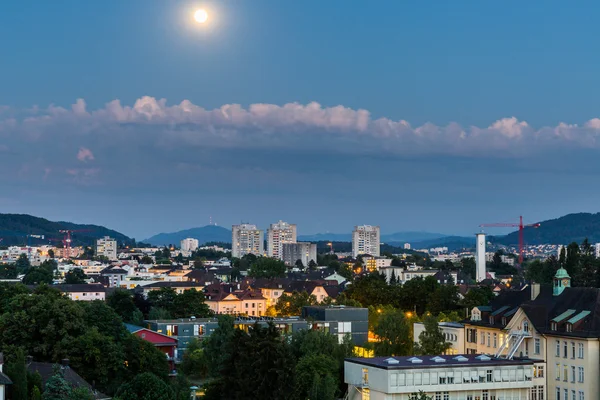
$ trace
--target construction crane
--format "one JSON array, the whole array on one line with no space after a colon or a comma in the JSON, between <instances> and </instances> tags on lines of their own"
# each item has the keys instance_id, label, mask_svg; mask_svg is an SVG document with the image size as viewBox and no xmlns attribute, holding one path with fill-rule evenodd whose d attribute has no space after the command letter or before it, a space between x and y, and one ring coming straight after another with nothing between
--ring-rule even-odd
<instances>
[{"instance_id":1,"label":"construction crane","mask_svg":"<svg viewBox=\"0 0 600 400\"><path fill-rule=\"evenodd\" d=\"M541 225L539 223L531 224L523 224L523 218L521 215L518 223L489 223L478 225L481 227L519 227L519 265L522 265L524 256L524 227L530 227L537 228Z\"/></svg>"},{"instance_id":2,"label":"construction crane","mask_svg":"<svg viewBox=\"0 0 600 400\"><path fill-rule=\"evenodd\" d=\"M63 233L64 235L63 244L66 252L67 258L70 258L72 253L71 252L71 242L72 244L71 234L81 232L89 232L92 230L88 229L81 229L77 230L59 230L59 233Z\"/></svg>"}]
</instances>

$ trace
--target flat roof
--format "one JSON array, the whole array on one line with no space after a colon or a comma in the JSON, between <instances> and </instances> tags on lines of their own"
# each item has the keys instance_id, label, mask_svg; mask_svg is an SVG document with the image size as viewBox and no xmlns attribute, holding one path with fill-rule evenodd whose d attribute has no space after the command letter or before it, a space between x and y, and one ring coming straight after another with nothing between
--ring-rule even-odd
<instances>
[{"instance_id":1,"label":"flat roof","mask_svg":"<svg viewBox=\"0 0 600 400\"><path fill-rule=\"evenodd\" d=\"M506 365L532 365L536 362L542 361L527 358L516 358L512 359L496 358L492 356L473 354L462 354L460 355L418 356L410 356L394 357L390 356L369 358L346 358L345 361L362 365L391 370L396 369L442 368L447 367L499 366Z\"/></svg>"}]
</instances>

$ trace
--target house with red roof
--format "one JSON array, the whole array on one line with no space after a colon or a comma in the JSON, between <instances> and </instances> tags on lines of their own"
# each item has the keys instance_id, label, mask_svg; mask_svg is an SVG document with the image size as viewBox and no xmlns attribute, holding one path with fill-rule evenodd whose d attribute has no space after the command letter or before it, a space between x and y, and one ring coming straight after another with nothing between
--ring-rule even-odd
<instances>
[{"instance_id":1,"label":"house with red roof","mask_svg":"<svg viewBox=\"0 0 600 400\"><path fill-rule=\"evenodd\" d=\"M169 363L169 368L172 375L176 375L175 361L177 357L177 346L178 340L170 336L159 333L145 328L130 324L124 324L129 332L138 337L153 344L157 348L164 353Z\"/></svg>"}]
</instances>

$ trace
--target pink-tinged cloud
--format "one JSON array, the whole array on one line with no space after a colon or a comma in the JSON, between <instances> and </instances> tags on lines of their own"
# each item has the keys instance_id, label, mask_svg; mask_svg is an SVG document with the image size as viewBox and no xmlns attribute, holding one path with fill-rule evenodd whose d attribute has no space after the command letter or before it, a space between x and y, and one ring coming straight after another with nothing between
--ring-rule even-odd
<instances>
[{"instance_id":1,"label":"pink-tinged cloud","mask_svg":"<svg viewBox=\"0 0 600 400\"><path fill-rule=\"evenodd\" d=\"M94 155L90 149L83 147L81 148L80 148L77 154L77 159L82 162L91 161L95 159Z\"/></svg>"}]
</instances>

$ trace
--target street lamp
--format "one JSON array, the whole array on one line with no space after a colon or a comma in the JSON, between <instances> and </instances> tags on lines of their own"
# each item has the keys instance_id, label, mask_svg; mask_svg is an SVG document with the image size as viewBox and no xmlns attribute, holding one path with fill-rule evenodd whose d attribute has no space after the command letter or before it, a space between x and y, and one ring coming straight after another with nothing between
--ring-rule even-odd
<instances>
[{"instance_id":1,"label":"street lamp","mask_svg":"<svg viewBox=\"0 0 600 400\"><path fill-rule=\"evenodd\" d=\"M191 386L190 389L191 393L190 394L190 398L191 400L195 400L196 398L196 393L198 389L198 387L196 386Z\"/></svg>"}]
</instances>

